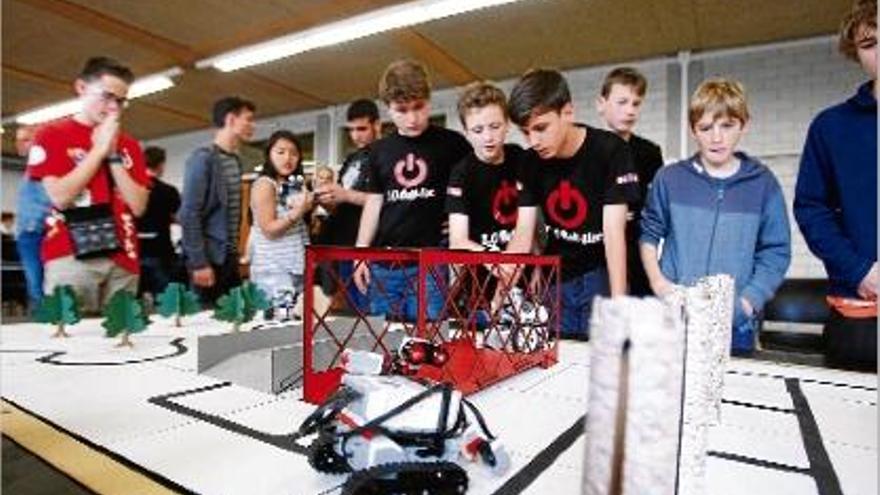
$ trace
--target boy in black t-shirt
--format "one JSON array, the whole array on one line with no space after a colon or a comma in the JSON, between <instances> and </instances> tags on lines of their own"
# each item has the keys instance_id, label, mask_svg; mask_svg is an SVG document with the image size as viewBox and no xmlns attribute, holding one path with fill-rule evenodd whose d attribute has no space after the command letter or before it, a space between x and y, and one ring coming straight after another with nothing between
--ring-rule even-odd
<instances>
[{"instance_id":1,"label":"boy in black t-shirt","mask_svg":"<svg viewBox=\"0 0 880 495\"><path fill-rule=\"evenodd\" d=\"M417 62L406 60L392 63L382 76L379 86L380 97L388 107L389 116L397 128L395 133L374 143L370 149L368 195L361 218L356 247L378 246L419 248L440 246L443 238L442 227L447 186L452 166L470 151L467 141L458 133L429 124L430 106L430 86L425 68ZM384 292L380 294L373 288L370 294L372 314L389 313L392 305L401 311L393 316L413 320L417 318L414 287L417 267L391 270L379 263L370 266L359 262L353 278L361 293L367 293L371 277L382 278ZM435 319L442 309L443 299L436 277L428 277L428 318Z\"/></svg>"},{"instance_id":2,"label":"boy in black t-shirt","mask_svg":"<svg viewBox=\"0 0 880 495\"><path fill-rule=\"evenodd\" d=\"M360 99L353 102L347 109L347 129L349 137L357 149L346 157L338 173L338 182L315 188L315 193L318 204L333 211L325 222L321 240L322 244L342 246L352 246L356 242L361 212L367 197L367 184L369 176L369 155L370 145L380 137L380 123L378 107L372 100Z\"/></svg>"},{"instance_id":3,"label":"boy in black t-shirt","mask_svg":"<svg viewBox=\"0 0 880 495\"><path fill-rule=\"evenodd\" d=\"M467 138L474 149L453 168L447 191L446 210L449 216L449 248L475 251L504 251L511 238L517 217L517 172L524 153L518 145L505 143L508 126L507 102L503 91L488 82L475 82L465 88L458 101L458 113ZM489 314L479 310L488 310L496 285L485 268L478 267L474 278L462 273L461 282L457 283L459 304L465 311L476 312L478 321Z\"/></svg>"},{"instance_id":4,"label":"boy in black t-shirt","mask_svg":"<svg viewBox=\"0 0 880 495\"><path fill-rule=\"evenodd\" d=\"M447 190L446 210L449 215L449 241L451 249L464 249L474 251L503 251L511 238L517 217L517 169L524 153L520 147L514 144L505 144L508 125L506 97L500 89L488 83L478 81L468 86L459 98L458 111L466 136L473 148L472 152L454 166Z\"/></svg>"},{"instance_id":5,"label":"boy in black t-shirt","mask_svg":"<svg viewBox=\"0 0 880 495\"><path fill-rule=\"evenodd\" d=\"M341 246L355 246L363 206L368 196L366 192L369 178L369 147L381 136L381 124L377 105L370 99L359 99L349 105L346 115L346 126L350 140L358 148L347 156L338 173L338 182L324 186L316 187L315 194L318 204L328 209L332 212L323 225L318 244ZM346 296L357 309L367 310L369 306L367 299L354 285L349 285ZM344 281L350 280L354 271L352 261L339 262L336 269L340 279Z\"/></svg>"},{"instance_id":6,"label":"boy in black t-shirt","mask_svg":"<svg viewBox=\"0 0 880 495\"><path fill-rule=\"evenodd\" d=\"M591 303L596 294L622 295L626 293L626 246L625 233L627 205L638 200L638 177L633 167L629 151L624 141L612 133L576 123L568 85L558 71L539 69L527 72L518 82L511 93L509 107L511 120L519 126L531 146L521 173L520 209L514 236L508 250L528 253L535 238L536 208L540 206L546 224L547 236L546 254L559 254L562 259L562 336L572 338L588 338Z\"/></svg>"},{"instance_id":7,"label":"boy in black t-shirt","mask_svg":"<svg viewBox=\"0 0 880 495\"><path fill-rule=\"evenodd\" d=\"M596 103L598 112L605 123L607 129L620 137L627 143L639 181L640 199L629 205L630 215L628 215L626 232L627 242L627 271L629 286L629 294L637 296L649 296L653 294L640 258L638 242L641 213L648 188L656 173L663 164L661 150L656 144L635 134L633 130L638 121L647 88L647 81L639 71L630 67L620 67L612 70L606 76Z\"/></svg>"}]
</instances>

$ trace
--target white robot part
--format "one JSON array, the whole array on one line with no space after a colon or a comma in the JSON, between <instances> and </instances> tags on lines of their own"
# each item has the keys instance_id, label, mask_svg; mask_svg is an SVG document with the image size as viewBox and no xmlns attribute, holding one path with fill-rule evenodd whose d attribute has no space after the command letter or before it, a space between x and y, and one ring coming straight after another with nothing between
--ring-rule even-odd
<instances>
[{"instance_id":1,"label":"white robot part","mask_svg":"<svg viewBox=\"0 0 880 495\"><path fill-rule=\"evenodd\" d=\"M509 466L509 456L488 429L480 412L448 384L424 385L402 376L365 375L345 374L341 389L312 414L300 427L300 435L318 434L309 448L309 463L318 471L337 474L351 473L342 493L358 493L362 489L370 493L417 493L431 495L459 495L467 490L468 479L466 471L457 462L467 459L485 467L491 475L501 475Z\"/></svg>"},{"instance_id":2,"label":"white robot part","mask_svg":"<svg viewBox=\"0 0 880 495\"><path fill-rule=\"evenodd\" d=\"M402 376L375 376L346 374L343 379L343 384L362 395L362 399L353 403L347 408L366 422L398 407L425 392L426 387ZM438 413L442 410L444 398L441 394L432 394L417 402L407 409L406 413L393 416L383 422L383 427L393 431L412 433L424 433L435 432L438 427ZM461 393L453 390L449 402L444 425L447 431L453 429L461 406Z\"/></svg>"}]
</instances>

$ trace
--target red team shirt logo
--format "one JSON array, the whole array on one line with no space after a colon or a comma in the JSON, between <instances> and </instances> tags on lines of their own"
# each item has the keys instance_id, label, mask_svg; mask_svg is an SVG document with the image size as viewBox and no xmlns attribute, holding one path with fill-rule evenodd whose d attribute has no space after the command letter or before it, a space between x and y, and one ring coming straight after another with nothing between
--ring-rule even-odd
<instances>
[{"instance_id":1,"label":"red team shirt logo","mask_svg":"<svg viewBox=\"0 0 880 495\"><path fill-rule=\"evenodd\" d=\"M506 226L515 225L517 218L517 191L515 185L506 180L502 180L499 188L495 191L492 203L493 218L501 225Z\"/></svg>"},{"instance_id":2,"label":"red team shirt logo","mask_svg":"<svg viewBox=\"0 0 880 495\"><path fill-rule=\"evenodd\" d=\"M427 177L428 169L427 163L421 158L417 158L414 154L410 153L405 158L397 162L394 169L394 175L397 182L402 188L413 188L418 186L424 182Z\"/></svg>"},{"instance_id":3,"label":"red team shirt logo","mask_svg":"<svg viewBox=\"0 0 880 495\"><path fill-rule=\"evenodd\" d=\"M588 210L588 205L587 201L581 193L576 188L572 187L568 180L562 180L555 190L549 195L546 201L546 207L548 215L552 221L561 227L568 230L575 230L581 227L587 218Z\"/></svg>"}]
</instances>

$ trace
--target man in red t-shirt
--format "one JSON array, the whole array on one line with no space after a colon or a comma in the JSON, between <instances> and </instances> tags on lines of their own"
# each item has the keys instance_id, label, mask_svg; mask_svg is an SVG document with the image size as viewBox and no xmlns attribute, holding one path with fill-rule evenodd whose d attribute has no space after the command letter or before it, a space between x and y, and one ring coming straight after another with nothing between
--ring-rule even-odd
<instances>
[{"instance_id":1,"label":"man in red t-shirt","mask_svg":"<svg viewBox=\"0 0 880 495\"><path fill-rule=\"evenodd\" d=\"M141 149L138 143L120 130L120 115L128 103L127 93L134 76L128 68L109 58L95 57L88 60L74 84L81 106L75 115L47 124L38 131L28 155L28 169L30 176L42 182L53 205L52 211L46 221L46 233L41 248L45 270L44 291L49 294L56 286L70 285L82 300L84 312L95 313L120 289L137 291L139 268L138 242L135 220L145 209L148 197L148 178ZM118 249L92 257L83 257L83 249L77 249L68 226L74 215L108 207L113 214Z\"/></svg>"}]
</instances>

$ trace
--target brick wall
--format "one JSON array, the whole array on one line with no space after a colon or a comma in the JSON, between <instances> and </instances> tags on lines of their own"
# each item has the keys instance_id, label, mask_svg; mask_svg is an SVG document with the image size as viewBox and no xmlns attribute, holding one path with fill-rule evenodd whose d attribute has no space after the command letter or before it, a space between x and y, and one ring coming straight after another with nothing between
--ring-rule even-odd
<instances>
[{"instance_id":1,"label":"brick wall","mask_svg":"<svg viewBox=\"0 0 880 495\"><path fill-rule=\"evenodd\" d=\"M836 45L830 41L807 46L775 49L764 51L702 60L704 73L707 77L716 76L729 76L740 80L746 87L752 118L749 132L741 144L741 148L763 161L777 176L785 194L791 223L793 257L788 278L824 278L825 272L822 263L810 253L791 213L799 162L808 127L813 117L824 108L844 100L854 93L858 85L866 79L856 64L846 60L836 52Z\"/></svg>"}]
</instances>

